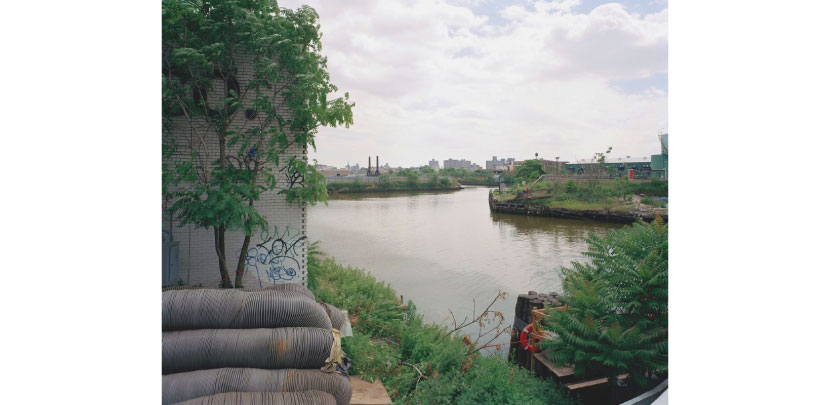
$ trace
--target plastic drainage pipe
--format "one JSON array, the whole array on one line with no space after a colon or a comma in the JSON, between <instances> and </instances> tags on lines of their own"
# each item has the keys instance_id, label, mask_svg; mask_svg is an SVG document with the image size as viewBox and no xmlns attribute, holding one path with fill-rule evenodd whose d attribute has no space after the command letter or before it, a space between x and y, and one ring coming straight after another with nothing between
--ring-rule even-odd
<instances>
[{"instance_id":1,"label":"plastic drainage pipe","mask_svg":"<svg viewBox=\"0 0 830 405\"><path fill-rule=\"evenodd\" d=\"M260 291L280 291L295 292L307 296L312 299L316 299L312 292L302 285L294 283L285 283L283 284L275 284L261 289L257 288L249 289L242 289L241 291L249 292ZM325 303L321 303L332 321L332 327L339 330L345 325L345 316L344 312L331 305ZM165 287L161 290L164 292L170 291L193 290L230 290L217 287L185 286L173 286L171 287Z\"/></svg>"},{"instance_id":2,"label":"plastic drainage pipe","mask_svg":"<svg viewBox=\"0 0 830 405\"><path fill-rule=\"evenodd\" d=\"M264 369L321 369L331 352L334 339L331 329L297 327L299 328L252 329L211 329L163 332L162 353L162 374L167 374L227 367L242 367Z\"/></svg>"},{"instance_id":3,"label":"plastic drainage pipe","mask_svg":"<svg viewBox=\"0 0 830 405\"><path fill-rule=\"evenodd\" d=\"M326 303L320 303L324 308L329 316L332 324L332 327L341 331L345 323L346 316L344 312L340 310L333 306Z\"/></svg>"},{"instance_id":4,"label":"plastic drainage pipe","mask_svg":"<svg viewBox=\"0 0 830 405\"><path fill-rule=\"evenodd\" d=\"M316 390L326 392L335 398L337 405L347 405L351 398L351 388L348 378L336 373L327 373L317 370L301 370L295 369L267 370L248 368L224 368L220 369L204 370L172 374L162 376L162 404L172 404L192 399L224 393L239 392L299 392Z\"/></svg>"},{"instance_id":5,"label":"plastic drainage pipe","mask_svg":"<svg viewBox=\"0 0 830 405\"><path fill-rule=\"evenodd\" d=\"M319 391L308 391L304 392L237 392L217 394L213 395L189 400L175 404L177 405L335 405L336 401L334 397L327 393Z\"/></svg>"},{"instance_id":6,"label":"plastic drainage pipe","mask_svg":"<svg viewBox=\"0 0 830 405\"><path fill-rule=\"evenodd\" d=\"M274 284L261 288L245 288L240 290L247 292L269 290L284 291L288 291L300 293L314 299L316 298L311 291L303 285L296 283L282 283L280 284ZM198 290L202 289L221 290L229 290L218 287L188 286L172 286L168 287L163 287L161 291L188 290Z\"/></svg>"},{"instance_id":7,"label":"plastic drainage pipe","mask_svg":"<svg viewBox=\"0 0 830 405\"><path fill-rule=\"evenodd\" d=\"M297 327L310 327L328 329L332 327L331 320L323 307L307 296L293 291L266 290L249 292L230 289L219 290L211 289L185 289L165 291L162 295L162 331L205 329L243 329Z\"/></svg>"}]
</instances>

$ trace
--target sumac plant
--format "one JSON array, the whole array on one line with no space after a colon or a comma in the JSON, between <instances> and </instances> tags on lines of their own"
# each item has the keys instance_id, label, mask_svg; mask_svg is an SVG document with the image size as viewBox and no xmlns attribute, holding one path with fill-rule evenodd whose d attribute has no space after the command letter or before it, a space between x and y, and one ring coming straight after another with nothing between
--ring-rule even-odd
<instances>
[{"instance_id":1,"label":"sumac plant","mask_svg":"<svg viewBox=\"0 0 830 405\"><path fill-rule=\"evenodd\" d=\"M586 263L572 262L572 268L562 268L563 301L567 306L566 310L552 312L545 326L559 336L545 342L544 346L551 348L551 360L560 365L573 365L577 376L605 376L614 381L621 373L628 373L630 379L641 385L645 384L649 375L667 371L668 363L668 228L659 218L650 224L640 222L624 228L612 231L605 237L592 236L588 239L589 249L583 254L591 260Z\"/></svg>"}]
</instances>

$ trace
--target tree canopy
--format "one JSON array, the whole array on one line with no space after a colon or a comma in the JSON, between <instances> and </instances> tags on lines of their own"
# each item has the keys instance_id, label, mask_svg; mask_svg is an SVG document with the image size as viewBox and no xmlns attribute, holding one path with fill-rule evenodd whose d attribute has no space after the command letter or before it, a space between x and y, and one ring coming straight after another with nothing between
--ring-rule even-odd
<instances>
[{"instance_id":1,"label":"tree canopy","mask_svg":"<svg viewBox=\"0 0 830 405\"><path fill-rule=\"evenodd\" d=\"M348 125L352 123L352 106L346 92L343 98L328 99L337 89L330 80L322 50L319 17L308 5L295 10L280 8L274 0L163 0L162 16L163 196L170 202L167 210L184 224L213 229L223 286L230 287L224 249L225 231L240 230L246 234L237 267L237 287L241 286L244 255L252 233L268 229L269 224L253 204L265 193L276 189L289 200L301 204L325 200L326 194L323 178L307 160L291 151L305 151L308 146L315 147L315 135L319 126ZM240 83L239 72L242 63L252 66L252 78ZM187 136L175 136L173 128L187 127ZM219 154L212 153L207 145L217 145Z\"/></svg>"},{"instance_id":2,"label":"tree canopy","mask_svg":"<svg viewBox=\"0 0 830 405\"><path fill-rule=\"evenodd\" d=\"M522 181L532 181L537 179L541 175L545 173L544 166L540 161L531 159L523 162L516 170L516 176L517 180Z\"/></svg>"}]
</instances>

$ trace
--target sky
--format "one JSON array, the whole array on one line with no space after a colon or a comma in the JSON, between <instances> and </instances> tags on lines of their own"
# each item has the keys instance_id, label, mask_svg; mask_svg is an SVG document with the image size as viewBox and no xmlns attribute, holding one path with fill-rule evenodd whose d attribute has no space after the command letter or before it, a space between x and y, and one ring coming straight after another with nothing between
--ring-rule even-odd
<instances>
[{"instance_id":1,"label":"sky","mask_svg":"<svg viewBox=\"0 0 830 405\"><path fill-rule=\"evenodd\" d=\"M613 146L610 157L649 156L660 152L657 133L668 130L668 12L666 0L607 3L599 1L411 0L281 0L280 7L296 8L306 3L316 9L320 16L323 48L332 82L355 103L354 124L348 128L321 128L316 138L317 150L308 153L321 164L342 167L348 162L366 165L368 156L380 155L381 164L406 167L426 165L430 159L466 159L482 165L493 156L527 159L538 153L540 158L568 161L590 157Z\"/></svg>"}]
</instances>

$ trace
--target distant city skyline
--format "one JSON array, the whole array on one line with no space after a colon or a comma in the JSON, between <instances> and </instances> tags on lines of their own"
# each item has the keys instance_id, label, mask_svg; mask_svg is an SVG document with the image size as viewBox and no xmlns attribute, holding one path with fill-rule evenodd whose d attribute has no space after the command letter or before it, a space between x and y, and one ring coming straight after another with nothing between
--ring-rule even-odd
<instances>
[{"instance_id":1,"label":"distant city skyline","mask_svg":"<svg viewBox=\"0 0 830 405\"><path fill-rule=\"evenodd\" d=\"M380 156L380 163L381 167L404 168L428 166L432 166L440 163L440 168L445 168L446 160L462 161L466 161L472 165L478 165L482 169L490 169L489 164L494 157L503 155L492 155L485 159L478 161L458 156L445 159L430 159L426 161L408 165L384 161ZM568 159L562 156L544 156L540 154L538 157L534 155L522 158L504 157L499 157L498 161L504 164L514 161L521 161L532 159L555 161L568 162L572 163L589 161L594 158L594 155ZM636 155L631 154L613 153L607 154L607 162L613 162L619 160L623 161L642 160L649 160L651 155L660 154L659 143L657 150L646 154ZM368 159L364 159L363 164L356 160L347 160L344 162L328 162L313 158L317 160L317 165L322 165L343 168L355 167L364 168L368 167ZM373 156L372 161L372 166L375 167L375 159Z\"/></svg>"},{"instance_id":2,"label":"distant city skyline","mask_svg":"<svg viewBox=\"0 0 830 405\"><path fill-rule=\"evenodd\" d=\"M309 157L325 164L341 166L348 161L365 164L365 156L378 155L392 166L409 167L427 165L430 160L467 159L482 166L493 154L524 160L535 156L571 161L588 158L613 146L612 156L648 156L659 152L658 131L668 131L667 40L668 11L666 0L625 0L613 3L589 0L537 1L477 0L353 0L280 0L280 7L296 8L307 3L320 14L322 42L332 82L356 104L351 128L320 128L316 141L317 151L309 150Z\"/></svg>"}]
</instances>

